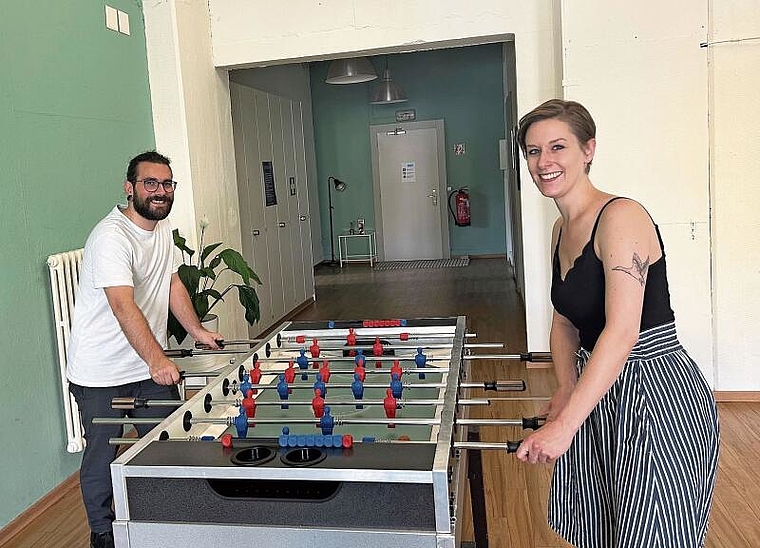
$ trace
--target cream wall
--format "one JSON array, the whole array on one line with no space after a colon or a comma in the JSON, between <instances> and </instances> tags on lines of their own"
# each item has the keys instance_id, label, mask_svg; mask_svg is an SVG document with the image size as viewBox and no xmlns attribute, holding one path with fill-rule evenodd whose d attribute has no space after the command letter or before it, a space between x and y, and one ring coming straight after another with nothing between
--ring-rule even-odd
<instances>
[{"instance_id":1,"label":"cream wall","mask_svg":"<svg viewBox=\"0 0 760 548\"><path fill-rule=\"evenodd\" d=\"M241 250L241 239L238 202L227 71L214 68L212 59L209 15L206 3L200 0L184 1L167 0L160 2L143 2L145 19L149 74L154 117L156 148L171 157L175 178L180 182L171 216L172 223L188 240L188 245L197 251L199 234L198 221L205 214L211 223L206 232L204 245L220 241L226 246ZM237 297L232 291L227 298L214 309L220 316L220 331L228 338L247 337L247 329ZM220 278L220 289L226 287L224 276Z\"/></svg>"},{"instance_id":2,"label":"cream wall","mask_svg":"<svg viewBox=\"0 0 760 548\"><path fill-rule=\"evenodd\" d=\"M714 380L711 324L708 144L707 52L698 45L707 37L707 4L691 0L665 3L651 0L620 4L597 0L573 0L566 3L563 12L564 78L565 97L588 105L597 124L597 151L591 174L593 182L603 190L637 199L645 205L659 225L666 247L671 295L681 341L695 359L710 382Z\"/></svg>"},{"instance_id":3,"label":"cream wall","mask_svg":"<svg viewBox=\"0 0 760 548\"><path fill-rule=\"evenodd\" d=\"M682 338L717 390L760 390L760 376L753 371L754 333L758 333L757 292L758 263L756 196L749 187L760 108L754 90L760 85L757 63L759 42L753 41L699 48L700 41L760 36L759 2L746 0L719 2L684 0L668 3L647 0L631 5L611 4L597 0L540 0L516 5L499 0L457 1L396 0L379 13L374 4L355 0L316 3L304 0L282 3L209 0L214 64L218 67L262 66L304 60L482 42L511 33L515 36L518 112L522 114L549 97L577 98L589 104L599 124L599 146L592 176L601 187L644 201L661 226L668 253L673 296ZM224 150L224 181L234 181L234 168L225 153L233 148L222 126L199 142L187 113L200 117L229 116L222 84L215 87L208 71L201 69L209 52L197 51L192 60L180 55L181 82L172 79L172 62L157 81L171 88L168 103L154 103L154 111L171 116L184 112L189 170L199 168L202 159ZM553 205L538 195L524 170L522 199L528 345L531 350L546 349L549 323L549 230L556 213ZM201 25L202 0L182 2L174 48L184 35L206 43L209 32ZM163 132L157 124L157 140L183 147L182 131ZM216 92L193 101L193 109L184 107L196 85ZM177 8L173 0L157 5L145 5L146 13ZM184 28L183 11L197 15L195 29ZM153 49L149 39L149 57L170 55ZM230 195L217 200L226 206L235 202ZM199 63L192 72L183 68L183 63Z\"/></svg>"},{"instance_id":4,"label":"cream wall","mask_svg":"<svg viewBox=\"0 0 760 548\"><path fill-rule=\"evenodd\" d=\"M760 140L760 24L760 0L734 0L730 2L713 0L709 4L711 16L708 38L710 45L706 50L710 67L709 92L711 131L711 176L712 206L714 331L715 357L717 365L716 386L722 390L760 390L760 346L756 343L760 329L760 211L760 201L756 174L758 162L757 144Z\"/></svg>"}]
</instances>

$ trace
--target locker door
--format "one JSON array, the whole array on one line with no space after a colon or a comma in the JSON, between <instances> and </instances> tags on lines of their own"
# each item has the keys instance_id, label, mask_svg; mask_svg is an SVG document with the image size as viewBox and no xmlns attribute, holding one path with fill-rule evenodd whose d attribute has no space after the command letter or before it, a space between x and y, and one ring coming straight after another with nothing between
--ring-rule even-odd
<instances>
[{"instance_id":1,"label":"locker door","mask_svg":"<svg viewBox=\"0 0 760 548\"><path fill-rule=\"evenodd\" d=\"M306 300L304 288L302 246L299 222L296 161L294 142L294 126L292 112L295 102L283 99L281 103L281 108L283 124L283 137L285 156L286 196L289 214L289 231L292 262L292 282L294 301L293 307L300 305Z\"/></svg>"},{"instance_id":2,"label":"locker door","mask_svg":"<svg viewBox=\"0 0 760 548\"><path fill-rule=\"evenodd\" d=\"M301 261L303 277L302 278L304 299L313 298L315 293L314 288L314 280L312 240L310 221L309 199L303 124L302 107L301 102L293 102L292 106L293 122L293 134L295 157L297 206L300 231L300 250L302 257Z\"/></svg>"},{"instance_id":3,"label":"locker door","mask_svg":"<svg viewBox=\"0 0 760 548\"><path fill-rule=\"evenodd\" d=\"M259 162L257 168L263 185L264 225L266 236L267 253L271 294L270 324L283 316L285 312L285 307L283 293L283 280L279 246L277 205L276 171L274 167L276 160L273 150L273 137L270 107L270 96L263 92L254 90L256 105L256 115L258 126L258 142Z\"/></svg>"},{"instance_id":4,"label":"locker door","mask_svg":"<svg viewBox=\"0 0 760 548\"><path fill-rule=\"evenodd\" d=\"M270 94L270 119L272 126L272 142L275 161L275 178L277 197L277 218L279 249L282 273L283 315L293 309L296 305L293 277L292 225L290 221L287 178L286 177L286 161L285 128L282 111L287 109L288 100Z\"/></svg>"},{"instance_id":5,"label":"locker door","mask_svg":"<svg viewBox=\"0 0 760 548\"><path fill-rule=\"evenodd\" d=\"M250 337L254 337L271 325L271 293L266 236L264 224L264 203L258 147L258 131L256 111L256 100L253 90L230 82L233 131L238 188L240 204L240 217L243 255L262 281L262 285L256 287L260 303L261 318L259 323L249 328Z\"/></svg>"}]
</instances>

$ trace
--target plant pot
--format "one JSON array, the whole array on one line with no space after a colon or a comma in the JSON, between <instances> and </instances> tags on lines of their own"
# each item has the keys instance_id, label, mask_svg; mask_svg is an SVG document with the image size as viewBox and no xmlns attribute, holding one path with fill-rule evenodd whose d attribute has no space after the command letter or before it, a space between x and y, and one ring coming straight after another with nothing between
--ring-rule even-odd
<instances>
[{"instance_id":1,"label":"plant pot","mask_svg":"<svg viewBox=\"0 0 760 548\"><path fill-rule=\"evenodd\" d=\"M181 371L194 372L215 371L229 364L230 355L224 354L207 354L172 359ZM180 345L174 337L170 337L168 344L170 349L195 349L195 340L188 334ZM208 330L214 332L218 332L218 316L214 314L209 314L201 321L201 325ZM188 384L197 384L189 382Z\"/></svg>"}]
</instances>

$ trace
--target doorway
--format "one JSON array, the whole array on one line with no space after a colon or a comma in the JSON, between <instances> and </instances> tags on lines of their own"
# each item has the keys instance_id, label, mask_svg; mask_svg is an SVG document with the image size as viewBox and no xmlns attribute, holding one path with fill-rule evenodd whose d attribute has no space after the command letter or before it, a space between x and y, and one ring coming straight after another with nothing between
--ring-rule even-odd
<instances>
[{"instance_id":1,"label":"doorway","mask_svg":"<svg viewBox=\"0 0 760 548\"><path fill-rule=\"evenodd\" d=\"M370 131L373 173L373 186L379 260L384 261L424 259L445 259L450 257L448 221L446 210L447 187L446 178L444 120L432 120L431 121L376 125L370 126Z\"/></svg>"}]
</instances>

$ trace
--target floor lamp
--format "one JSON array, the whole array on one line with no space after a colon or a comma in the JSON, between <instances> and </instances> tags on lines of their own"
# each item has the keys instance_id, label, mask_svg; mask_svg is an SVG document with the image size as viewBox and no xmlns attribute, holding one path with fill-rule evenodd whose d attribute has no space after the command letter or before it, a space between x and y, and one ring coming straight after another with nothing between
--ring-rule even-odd
<instances>
[{"instance_id":1,"label":"floor lamp","mask_svg":"<svg viewBox=\"0 0 760 548\"><path fill-rule=\"evenodd\" d=\"M330 266L334 266L338 264L335 257L334 248L334 236L333 213L334 208L332 204L332 192L333 186L336 192L343 192L346 188L346 183L334 177L330 176L328 179L328 197L329 209L330 231L331 259Z\"/></svg>"}]
</instances>

